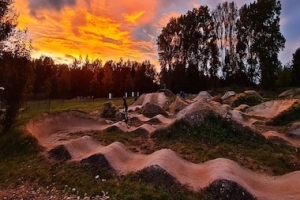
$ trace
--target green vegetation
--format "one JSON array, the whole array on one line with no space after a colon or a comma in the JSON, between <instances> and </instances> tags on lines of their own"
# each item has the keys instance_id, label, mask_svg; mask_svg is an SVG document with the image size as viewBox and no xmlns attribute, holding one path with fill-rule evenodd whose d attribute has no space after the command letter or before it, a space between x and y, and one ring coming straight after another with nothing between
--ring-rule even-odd
<instances>
[{"instance_id":1,"label":"green vegetation","mask_svg":"<svg viewBox=\"0 0 300 200\"><path fill-rule=\"evenodd\" d=\"M237 107L242 104L245 104L250 106L254 106L259 104L263 102L262 100L255 96L249 95L244 95L246 96L241 96L239 97L233 102L232 107Z\"/></svg>"},{"instance_id":2,"label":"green vegetation","mask_svg":"<svg viewBox=\"0 0 300 200\"><path fill-rule=\"evenodd\" d=\"M53 100L33 101L29 102L24 106L25 112L21 113L18 120L17 125L23 124L31 118L46 112L47 113L52 113L71 110L81 110L88 113L95 111L99 111L99 110L103 105L105 102L112 101L115 105L121 107L123 102L121 98L114 98L110 100L108 99L99 99L79 100L75 99L69 100ZM134 102L134 98L128 98L127 101L129 105L133 103Z\"/></svg>"},{"instance_id":3,"label":"green vegetation","mask_svg":"<svg viewBox=\"0 0 300 200\"><path fill-rule=\"evenodd\" d=\"M137 178L134 174L118 177L113 172L90 164L72 163L61 162L45 157L43 150L38 145L36 140L22 130L21 127L32 117L43 113L46 109L42 102L35 101L27 104L28 108L19 118L17 124L5 134L0 134L0 188L14 187L27 183L34 185L37 184L45 187L54 184L59 190L64 191L75 188L81 196L85 193L89 195L101 195L104 190L111 197L118 199L213 199L206 193L193 193L183 188L174 190L164 185L154 185ZM294 148L281 144L268 141L246 129L237 126L226 120L214 115L209 115L200 127L192 127L184 122L177 122L170 129L160 132L156 138L150 138L136 133L104 132L97 132L91 135L103 144L108 145L116 141L121 142L132 151L148 154L163 148L169 148L176 152L179 156L191 162L200 163L221 157L231 159L252 170L274 175L280 175L300 169L300 155ZM90 112L97 110L107 100L99 99L86 101L70 100L62 102L57 100L51 101L49 112L52 113L75 109ZM121 106L121 99L112 99L116 106ZM133 99L129 99L129 104L133 103ZM99 174L99 179L94 178Z\"/></svg>"},{"instance_id":4,"label":"green vegetation","mask_svg":"<svg viewBox=\"0 0 300 200\"><path fill-rule=\"evenodd\" d=\"M204 199L206 198L204 194L194 194L184 189L177 191L170 191L164 186L155 187L137 180L131 175L120 177L114 176L114 174L104 169L91 165L76 163L65 163L47 159L41 155L41 150L37 145L34 139L18 130L11 130L12 132L0 136L0 170L1 174L0 179L0 188L5 188L19 185L25 183L38 184L45 187L55 183L56 187L62 191L67 190L71 191L72 187L77 189L82 197L84 193L91 195L102 195L101 191L106 191L112 197L124 199L198 199L196 198ZM99 174L99 179L94 178Z\"/></svg>"},{"instance_id":5,"label":"green vegetation","mask_svg":"<svg viewBox=\"0 0 300 200\"><path fill-rule=\"evenodd\" d=\"M206 117L199 127L190 127L186 122L177 122L171 128L157 134L157 148L171 148L184 158L195 163L201 163L212 159L221 157L231 159L248 168L255 171L263 171L270 174L276 175L280 175L300 169L300 155L295 148L271 141L265 139L261 136L254 133L249 129L235 125L225 119L212 114Z\"/></svg>"}]
</instances>

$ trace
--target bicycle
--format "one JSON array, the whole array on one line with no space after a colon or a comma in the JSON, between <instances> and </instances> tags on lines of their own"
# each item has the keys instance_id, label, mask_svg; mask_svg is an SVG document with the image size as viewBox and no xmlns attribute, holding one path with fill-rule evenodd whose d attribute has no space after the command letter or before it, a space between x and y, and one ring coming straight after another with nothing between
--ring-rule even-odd
<instances>
[{"instance_id":1,"label":"bicycle","mask_svg":"<svg viewBox=\"0 0 300 200\"><path fill-rule=\"evenodd\" d=\"M125 110L121 112L123 117L122 118L122 122L125 122L128 129L130 128L132 124L131 119L131 117L128 112L125 112Z\"/></svg>"}]
</instances>

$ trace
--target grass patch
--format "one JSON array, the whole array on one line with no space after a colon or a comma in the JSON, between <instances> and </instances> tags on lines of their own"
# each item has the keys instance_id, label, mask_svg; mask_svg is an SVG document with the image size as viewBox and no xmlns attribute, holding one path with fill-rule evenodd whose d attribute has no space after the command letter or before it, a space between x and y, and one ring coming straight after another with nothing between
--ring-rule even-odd
<instances>
[{"instance_id":1,"label":"grass patch","mask_svg":"<svg viewBox=\"0 0 300 200\"><path fill-rule=\"evenodd\" d=\"M248 168L255 171L262 171L274 175L280 175L300 169L300 155L296 149L292 147L270 141L265 139L261 136L252 132L251 130L233 124L229 121L218 116L212 115L208 115L200 126L196 127L192 127L184 122L177 122L169 130L164 130L157 134L157 145L161 148L171 148L181 156L190 161L196 163L209 161L209 160L221 157L231 159Z\"/></svg>"},{"instance_id":2,"label":"grass patch","mask_svg":"<svg viewBox=\"0 0 300 200\"><path fill-rule=\"evenodd\" d=\"M155 186L136 179L134 175L130 175L119 177L107 170L100 168L96 165L76 163L66 163L47 159L42 155L41 150L36 144L36 140L18 130L13 129L7 134L0 136L0 189L4 189L10 187L16 187L25 183L37 184L44 187L54 185L63 192L72 193L72 189L75 188L78 195L83 196L86 192L89 196L102 195L102 191L106 191L111 198L120 199L211 199L208 194L202 193L193 193L183 188L176 191L172 191L163 185ZM94 178L98 175L98 179Z\"/></svg>"},{"instance_id":3,"label":"grass patch","mask_svg":"<svg viewBox=\"0 0 300 200\"><path fill-rule=\"evenodd\" d=\"M255 96L249 95L244 95L246 96L241 96L239 97L233 102L232 107L238 107L240 105L245 104L250 106L254 106L259 104L263 102L262 100Z\"/></svg>"},{"instance_id":4,"label":"grass patch","mask_svg":"<svg viewBox=\"0 0 300 200\"><path fill-rule=\"evenodd\" d=\"M99 99L79 100L75 99L67 100L55 100L31 101L27 103L24 107L26 108L26 111L19 115L18 120L16 123L16 127L26 123L28 120L35 116L41 115L43 113L55 113L63 111L77 110L81 110L88 113L95 111L97 111L102 107L105 102L112 101L117 107L121 107L123 104L123 100L120 98L116 98L112 99ZM134 103L134 98L128 98L127 101L128 105L130 105Z\"/></svg>"}]
</instances>

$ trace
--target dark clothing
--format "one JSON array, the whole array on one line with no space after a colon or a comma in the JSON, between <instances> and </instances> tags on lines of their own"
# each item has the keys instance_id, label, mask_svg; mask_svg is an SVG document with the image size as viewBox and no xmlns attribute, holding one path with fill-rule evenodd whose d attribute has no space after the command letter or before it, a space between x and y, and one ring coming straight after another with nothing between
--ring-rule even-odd
<instances>
[{"instance_id":1,"label":"dark clothing","mask_svg":"<svg viewBox=\"0 0 300 200\"><path fill-rule=\"evenodd\" d=\"M125 98L123 98L123 104L125 112L126 114L128 110L128 106Z\"/></svg>"}]
</instances>

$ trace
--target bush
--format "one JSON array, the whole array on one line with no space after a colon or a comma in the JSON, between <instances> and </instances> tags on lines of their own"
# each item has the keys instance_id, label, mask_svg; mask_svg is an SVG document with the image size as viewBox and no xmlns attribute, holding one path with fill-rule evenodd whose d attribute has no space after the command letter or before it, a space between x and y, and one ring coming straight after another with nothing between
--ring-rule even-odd
<instances>
[{"instance_id":1,"label":"bush","mask_svg":"<svg viewBox=\"0 0 300 200\"><path fill-rule=\"evenodd\" d=\"M163 140L176 140L195 139L203 141L206 141L214 143L224 142L229 143L238 144L250 142L251 143L254 141L258 143L264 141L263 136L259 135L253 131L249 128L223 118L223 117L211 113L206 115L202 123L197 126L192 126L187 122L183 120L178 121L173 124L170 128L156 131L152 136Z\"/></svg>"},{"instance_id":2,"label":"bush","mask_svg":"<svg viewBox=\"0 0 300 200\"><path fill-rule=\"evenodd\" d=\"M250 106L254 106L259 104L263 102L262 100L257 97L253 96L241 96L239 97L233 102L232 107L237 107L242 104L245 104Z\"/></svg>"}]
</instances>

